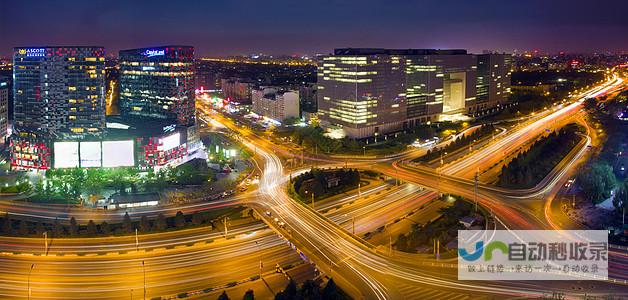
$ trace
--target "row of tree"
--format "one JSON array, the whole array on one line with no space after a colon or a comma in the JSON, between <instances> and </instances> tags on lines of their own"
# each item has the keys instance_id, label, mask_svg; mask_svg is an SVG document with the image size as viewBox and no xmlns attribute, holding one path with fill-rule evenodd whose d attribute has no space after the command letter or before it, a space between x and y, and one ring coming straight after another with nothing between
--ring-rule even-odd
<instances>
[{"instance_id":1,"label":"row of tree","mask_svg":"<svg viewBox=\"0 0 628 300\"><path fill-rule=\"evenodd\" d=\"M536 141L527 151L520 153L512 160L508 164L503 166L498 181L499 186L511 188L529 188L534 186L550 172L581 139L577 134L581 129L575 124L570 124L561 129L559 133L553 132L546 137Z\"/></svg>"},{"instance_id":2,"label":"row of tree","mask_svg":"<svg viewBox=\"0 0 628 300\"><path fill-rule=\"evenodd\" d=\"M480 139L486 136L494 133L495 127L491 124L486 124L469 134L466 134L462 136L457 138L446 146L439 148L438 147L427 151L426 155L423 156L419 159L423 161L428 161L436 159L446 152L450 153L454 151L469 145L475 141Z\"/></svg>"},{"instance_id":3,"label":"row of tree","mask_svg":"<svg viewBox=\"0 0 628 300\"><path fill-rule=\"evenodd\" d=\"M133 234L136 229L141 233L145 233L160 232L174 229L178 229L201 226L213 226L212 215L208 212L201 212L185 215L180 210L175 216L169 217L165 217L162 213L152 220L143 215L139 221L132 221L127 212L121 223L114 223L110 224L104 220L101 224L96 224L92 219L85 225L79 224L73 216L68 224L63 224L56 220L52 223L27 221L13 218L8 214L0 219L0 233L5 236L16 236L25 237L29 236L40 237L44 232L48 232L50 236L55 238L74 237L91 237Z\"/></svg>"},{"instance_id":4,"label":"row of tree","mask_svg":"<svg viewBox=\"0 0 628 300\"><path fill-rule=\"evenodd\" d=\"M400 234L395 243L395 248L400 251L414 253L418 247L431 247L434 240L439 240L441 245L445 245L450 241L457 237L457 229L465 229L459 222L461 218L473 214L473 204L464 200L458 199L451 205L440 210L441 216L440 218L423 226L414 223L412 229L408 234Z\"/></svg>"},{"instance_id":5,"label":"row of tree","mask_svg":"<svg viewBox=\"0 0 628 300\"><path fill-rule=\"evenodd\" d=\"M35 184L36 200L44 200L57 199L75 201L84 193L91 194L99 194L108 188L123 194L130 188L133 192L142 191L154 191L162 189L170 185L199 185L215 177L213 173L204 160L195 160L174 168L164 168L156 172L149 172L143 177L137 168L84 168L50 169L46 171L44 179Z\"/></svg>"},{"instance_id":6,"label":"row of tree","mask_svg":"<svg viewBox=\"0 0 628 300\"><path fill-rule=\"evenodd\" d=\"M324 169L312 168L311 170L292 179L291 180L295 192L303 199L309 200L313 191L316 199L320 199L336 193L339 191L344 190L348 187L357 188L358 184L360 181L360 172L356 169L348 169L344 168L334 169ZM330 180L339 180L338 185L329 186Z\"/></svg>"},{"instance_id":7,"label":"row of tree","mask_svg":"<svg viewBox=\"0 0 628 300\"><path fill-rule=\"evenodd\" d=\"M348 300L351 298L338 288L333 279L330 279L324 287L321 287L317 281L307 280L298 288L296 283L291 279L284 290L276 294L274 300ZM255 298L253 290L248 290L244 295L242 299L245 300L254 300ZM231 299L225 291L218 297L218 300L229 300Z\"/></svg>"}]
</instances>

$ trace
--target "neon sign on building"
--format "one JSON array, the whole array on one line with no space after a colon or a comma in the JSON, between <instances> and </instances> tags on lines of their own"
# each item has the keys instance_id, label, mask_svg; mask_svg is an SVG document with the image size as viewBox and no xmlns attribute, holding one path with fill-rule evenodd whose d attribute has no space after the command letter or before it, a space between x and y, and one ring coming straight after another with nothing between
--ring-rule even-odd
<instances>
[{"instance_id":1,"label":"neon sign on building","mask_svg":"<svg viewBox=\"0 0 628 300\"><path fill-rule=\"evenodd\" d=\"M165 54L165 50L163 49L159 50L149 49L143 53L144 56L149 57L160 56L164 56Z\"/></svg>"},{"instance_id":2,"label":"neon sign on building","mask_svg":"<svg viewBox=\"0 0 628 300\"><path fill-rule=\"evenodd\" d=\"M27 48L25 49L19 49L18 52L20 55L24 55L27 57L45 57L45 49L43 48Z\"/></svg>"}]
</instances>

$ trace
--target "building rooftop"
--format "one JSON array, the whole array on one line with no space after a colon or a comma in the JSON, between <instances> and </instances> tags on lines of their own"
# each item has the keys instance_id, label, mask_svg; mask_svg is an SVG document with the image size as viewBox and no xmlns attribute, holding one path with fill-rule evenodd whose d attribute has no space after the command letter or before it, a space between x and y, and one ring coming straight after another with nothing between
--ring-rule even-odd
<instances>
[{"instance_id":1,"label":"building rooftop","mask_svg":"<svg viewBox=\"0 0 628 300\"><path fill-rule=\"evenodd\" d=\"M338 48L334 50L334 55L400 55L463 55L467 54L467 51L463 49L396 49L374 48Z\"/></svg>"}]
</instances>

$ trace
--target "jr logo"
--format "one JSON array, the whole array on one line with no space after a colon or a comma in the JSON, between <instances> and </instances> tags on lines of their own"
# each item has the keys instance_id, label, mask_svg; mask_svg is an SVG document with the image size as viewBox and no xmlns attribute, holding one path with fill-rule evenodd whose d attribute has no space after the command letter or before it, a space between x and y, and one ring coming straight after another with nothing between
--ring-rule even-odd
<instances>
[{"instance_id":1,"label":"jr logo","mask_svg":"<svg viewBox=\"0 0 628 300\"><path fill-rule=\"evenodd\" d=\"M459 248L458 253L460 257L467 261L475 261L479 259L484 252L484 261L490 261L493 255L493 251L496 249L500 250L504 254L508 254L508 246L504 242L498 241L493 241L489 243L485 248L484 245L484 241L478 241L475 245L475 251L469 254L465 248Z\"/></svg>"}]
</instances>

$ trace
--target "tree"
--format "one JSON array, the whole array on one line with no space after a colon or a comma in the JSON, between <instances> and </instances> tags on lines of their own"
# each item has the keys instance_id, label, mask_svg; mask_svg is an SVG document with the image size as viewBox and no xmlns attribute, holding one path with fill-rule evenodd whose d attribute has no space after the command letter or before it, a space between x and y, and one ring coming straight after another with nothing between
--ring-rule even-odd
<instances>
[{"instance_id":1,"label":"tree","mask_svg":"<svg viewBox=\"0 0 628 300\"><path fill-rule=\"evenodd\" d=\"M613 200L613 204L617 211L621 213L623 213L623 209L628 208L628 181L625 181L620 183L616 191L615 196Z\"/></svg>"},{"instance_id":2,"label":"tree","mask_svg":"<svg viewBox=\"0 0 628 300\"><path fill-rule=\"evenodd\" d=\"M610 191L615 187L615 178L611 166L603 162L597 162L590 165L590 170L586 171L580 172L578 176L578 181L585 197L589 201L594 205L602 202L610 196Z\"/></svg>"},{"instance_id":3,"label":"tree","mask_svg":"<svg viewBox=\"0 0 628 300\"><path fill-rule=\"evenodd\" d=\"M62 236L64 231L63 227L58 220L59 219L55 219L53 227L53 236L57 238L59 238Z\"/></svg>"},{"instance_id":4,"label":"tree","mask_svg":"<svg viewBox=\"0 0 628 300\"><path fill-rule=\"evenodd\" d=\"M250 289L248 290L247 290L243 297L243 300L254 300L254 291Z\"/></svg>"},{"instance_id":5,"label":"tree","mask_svg":"<svg viewBox=\"0 0 628 300\"><path fill-rule=\"evenodd\" d=\"M110 235L111 231L110 225L105 221L103 221L100 228L101 228L101 232L105 235Z\"/></svg>"},{"instance_id":6,"label":"tree","mask_svg":"<svg viewBox=\"0 0 628 300\"><path fill-rule=\"evenodd\" d=\"M156 223L155 221L155 226L158 231L162 231L166 230L168 226L165 218L163 214L161 213L160 213L157 218Z\"/></svg>"},{"instance_id":7,"label":"tree","mask_svg":"<svg viewBox=\"0 0 628 300\"><path fill-rule=\"evenodd\" d=\"M70 234L73 238L74 237L78 235L78 225L76 220L73 216L70 221Z\"/></svg>"},{"instance_id":8,"label":"tree","mask_svg":"<svg viewBox=\"0 0 628 300\"><path fill-rule=\"evenodd\" d=\"M396 246L397 250L405 252L408 251L408 241L407 237L403 234L399 234L399 235L396 242Z\"/></svg>"},{"instance_id":9,"label":"tree","mask_svg":"<svg viewBox=\"0 0 628 300\"><path fill-rule=\"evenodd\" d=\"M29 222L25 221L18 220L18 234L21 236L25 236L29 234L30 230Z\"/></svg>"},{"instance_id":10,"label":"tree","mask_svg":"<svg viewBox=\"0 0 628 300\"><path fill-rule=\"evenodd\" d=\"M320 291L319 292L320 287L315 281L308 279L302 284L300 294L301 298L306 299L314 300L319 299L321 298Z\"/></svg>"},{"instance_id":11,"label":"tree","mask_svg":"<svg viewBox=\"0 0 628 300\"><path fill-rule=\"evenodd\" d=\"M140 218L139 230L144 233L149 232L151 228L150 229L150 224L146 216L144 215Z\"/></svg>"},{"instance_id":12,"label":"tree","mask_svg":"<svg viewBox=\"0 0 628 300\"><path fill-rule=\"evenodd\" d=\"M180 228L184 227L186 222L183 213L180 211L178 211L175 216L175 227Z\"/></svg>"},{"instance_id":13,"label":"tree","mask_svg":"<svg viewBox=\"0 0 628 300\"><path fill-rule=\"evenodd\" d=\"M134 230L133 223L127 211L124 216L123 223L123 227L124 231L128 233L132 233Z\"/></svg>"},{"instance_id":14,"label":"tree","mask_svg":"<svg viewBox=\"0 0 628 300\"><path fill-rule=\"evenodd\" d=\"M87 233L88 237L92 237L96 235L97 233L97 229L95 224L93 220L89 220L88 224L87 225Z\"/></svg>"},{"instance_id":15,"label":"tree","mask_svg":"<svg viewBox=\"0 0 628 300\"><path fill-rule=\"evenodd\" d=\"M7 213L6 212L2 225L2 232L6 235L12 235L12 221L10 215Z\"/></svg>"},{"instance_id":16,"label":"tree","mask_svg":"<svg viewBox=\"0 0 628 300\"><path fill-rule=\"evenodd\" d=\"M330 279L327 284L323 290L322 295L322 299L327 300L333 300L338 298L338 290L336 285L332 278Z\"/></svg>"},{"instance_id":17,"label":"tree","mask_svg":"<svg viewBox=\"0 0 628 300\"><path fill-rule=\"evenodd\" d=\"M230 299L227 294L226 291L222 291L224 292L218 297L218 300L230 300Z\"/></svg>"}]
</instances>

